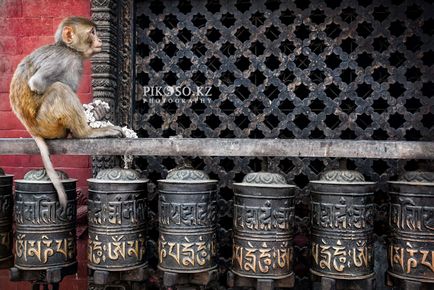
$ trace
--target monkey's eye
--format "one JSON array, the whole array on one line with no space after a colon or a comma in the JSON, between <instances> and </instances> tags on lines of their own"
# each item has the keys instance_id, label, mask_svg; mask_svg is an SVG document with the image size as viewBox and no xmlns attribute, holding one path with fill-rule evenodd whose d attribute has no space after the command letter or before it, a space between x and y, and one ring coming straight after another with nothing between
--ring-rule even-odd
<instances>
[{"instance_id":1,"label":"monkey's eye","mask_svg":"<svg viewBox=\"0 0 434 290\"><path fill-rule=\"evenodd\" d=\"M94 34L95 36L96 32L95 28L92 28L90 32L93 36Z\"/></svg>"}]
</instances>

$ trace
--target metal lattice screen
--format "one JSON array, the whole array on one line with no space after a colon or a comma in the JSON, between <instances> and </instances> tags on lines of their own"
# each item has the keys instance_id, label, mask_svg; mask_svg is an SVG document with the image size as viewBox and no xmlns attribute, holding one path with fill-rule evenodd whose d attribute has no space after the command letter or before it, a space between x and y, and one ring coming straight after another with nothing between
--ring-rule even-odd
<instances>
[{"instance_id":1,"label":"metal lattice screen","mask_svg":"<svg viewBox=\"0 0 434 290\"><path fill-rule=\"evenodd\" d=\"M308 1L245 0L233 1L136 1L136 87L133 118L133 125L140 137L169 137L179 135L186 137L257 138L291 138L320 139L324 138L394 140L434 140L434 121L433 46L434 8L430 1ZM338 160L327 158L255 158L198 157L189 159L193 166L206 171L210 176L219 180L219 232L221 264L228 267L231 255L232 181L240 181L246 173L263 169L284 174L288 181L299 186L302 190L297 194L295 267L298 289L309 289L309 199L306 187L309 181L316 179L322 171L337 167ZM360 170L368 179L381 182L376 197L378 203L376 232L381 234L377 240L384 242L386 207L385 182L403 171L417 168L417 161L371 160L357 159L348 161L350 169ZM165 177L167 171L186 161L181 157L143 157L136 160L138 167L144 170L155 186L156 180ZM176 100L170 97L154 97L152 102L143 95L148 88L165 86L202 87L209 88L209 97L189 96ZM151 238L157 240L157 222L154 218ZM150 208L158 209L154 198Z\"/></svg>"}]
</instances>

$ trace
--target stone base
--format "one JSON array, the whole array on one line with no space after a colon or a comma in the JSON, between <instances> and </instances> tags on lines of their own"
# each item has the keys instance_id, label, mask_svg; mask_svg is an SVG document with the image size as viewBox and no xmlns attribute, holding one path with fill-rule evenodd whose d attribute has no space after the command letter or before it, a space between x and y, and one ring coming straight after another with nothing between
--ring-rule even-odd
<instances>
[{"instance_id":1,"label":"stone base","mask_svg":"<svg viewBox=\"0 0 434 290\"><path fill-rule=\"evenodd\" d=\"M173 289L171 290L177 289L181 290L182 289L190 289L192 285L205 287L209 286L212 282L217 281L218 277L218 269L214 269L208 271L196 273L177 273L164 271L162 275L163 277L163 286L167 289Z\"/></svg>"},{"instance_id":2,"label":"stone base","mask_svg":"<svg viewBox=\"0 0 434 290\"><path fill-rule=\"evenodd\" d=\"M137 269L125 271L111 271L97 270L89 269L88 271L89 281L92 281L93 284L98 285L117 284L115 283L124 281L129 282L136 282L140 284L145 282L148 277L148 268L138 268Z\"/></svg>"},{"instance_id":3,"label":"stone base","mask_svg":"<svg viewBox=\"0 0 434 290\"><path fill-rule=\"evenodd\" d=\"M324 290L341 290L356 289L371 290L375 290L376 288L375 280L375 276L370 277L365 279L357 279L357 276L353 279L340 279L322 276L312 275L312 282L319 282L320 286L319 289Z\"/></svg>"},{"instance_id":4,"label":"stone base","mask_svg":"<svg viewBox=\"0 0 434 290\"><path fill-rule=\"evenodd\" d=\"M49 289L51 285L51 290L55 290L59 289L59 284L65 276L75 274L77 271L77 262L68 267L58 268L54 268L43 270L24 270L14 267L10 268L10 281L27 281L32 283L32 290L45 289Z\"/></svg>"},{"instance_id":5,"label":"stone base","mask_svg":"<svg viewBox=\"0 0 434 290\"><path fill-rule=\"evenodd\" d=\"M259 290L273 290L276 288L293 288L295 281L294 274L285 278L280 279L262 278L257 278L245 277L237 275L230 271L228 272L227 281L229 288L238 287L253 287Z\"/></svg>"},{"instance_id":6,"label":"stone base","mask_svg":"<svg viewBox=\"0 0 434 290\"><path fill-rule=\"evenodd\" d=\"M434 289L434 282L423 281L423 279L419 280L421 281L405 279L405 277L399 277L389 274L391 273L386 273L386 285L390 287L393 287L393 289L400 290L429 290Z\"/></svg>"}]
</instances>

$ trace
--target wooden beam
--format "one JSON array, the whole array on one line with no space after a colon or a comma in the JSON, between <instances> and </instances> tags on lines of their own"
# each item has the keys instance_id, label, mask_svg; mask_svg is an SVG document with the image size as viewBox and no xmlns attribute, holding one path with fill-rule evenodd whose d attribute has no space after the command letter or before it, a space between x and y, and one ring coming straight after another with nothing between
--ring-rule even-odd
<instances>
[{"instance_id":1,"label":"wooden beam","mask_svg":"<svg viewBox=\"0 0 434 290\"><path fill-rule=\"evenodd\" d=\"M141 138L137 139L67 139L47 141L51 154L81 155L122 155L177 156L275 156L298 157L329 157L362 158L407 159L434 159L434 142L392 141L375 141L367 140L363 141L322 139L235 139L211 138ZM16 155L39 154L38 148L32 139L24 138L17 139L7 138L0 138L0 155Z\"/></svg>"}]
</instances>

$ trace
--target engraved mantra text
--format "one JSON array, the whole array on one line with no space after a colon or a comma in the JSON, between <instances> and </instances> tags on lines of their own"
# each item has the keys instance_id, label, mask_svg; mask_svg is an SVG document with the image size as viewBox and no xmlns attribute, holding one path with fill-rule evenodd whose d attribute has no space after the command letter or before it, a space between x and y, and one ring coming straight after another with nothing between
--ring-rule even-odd
<instances>
[{"instance_id":1,"label":"engraved mantra text","mask_svg":"<svg viewBox=\"0 0 434 290\"><path fill-rule=\"evenodd\" d=\"M318 226L325 228L346 229L352 228L359 229L364 229L372 226L373 220L373 205L353 205L339 204L312 202L312 224Z\"/></svg>"},{"instance_id":2,"label":"engraved mantra text","mask_svg":"<svg viewBox=\"0 0 434 290\"><path fill-rule=\"evenodd\" d=\"M88 247L88 259L90 263L95 264L99 264L104 263L108 260L116 261L121 260L127 260L130 256L140 261L142 260L145 254L145 238L140 236L138 239L130 240L126 240L124 235L115 236L111 236L111 241L100 242L97 234L93 239L89 238Z\"/></svg>"},{"instance_id":3,"label":"engraved mantra text","mask_svg":"<svg viewBox=\"0 0 434 290\"><path fill-rule=\"evenodd\" d=\"M145 199L141 199L124 201L120 200L120 196L118 200L114 201L110 201L106 204L103 205L101 201L90 200L88 201L90 214L89 215L90 223L94 225L98 225L109 224L120 225L128 221L132 223L141 223L146 221L146 203Z\"/></svg>"},{"instance_id":4,"label":"engraved mantra text","mask_svg":"<svg viewBox=\"0 0 434 290\"><path fill-rule=\"evenodd\" d=\"M394 204L392 203L390 207L390 225L397 228L402 230L417 231L434 231L434 223L431 221L434 216L434 207L421 206L417 206L410 204L404 204L406 202L402 201L403 204Z\"/></svg>"},{"instance_id":5,"label":"engraved mantra text","mask_svg":"<svg viewBox=\"0 0 434 290\"><path fill-rule=\"evenodd\" d=\"M263 242L259 248L254 246L248 241L247 246L235 245L233 247L233 264L240 268L243 271L256 273L258 272L266 274L275 269L290 270L293 252L292 247L288 247L288 242L283 242L280 246L272 247L268 246L267 242Z\"/></svg>"},{"instance_id":6,"label":"engraved mantra text","mask_svg":"<svg viewBox=\"0 0 434 290\"><path fill-rule=\"evenodd\" d=\"M420 265L429 269L434 274L434 250L424 249L423 251L420 245L414 246L407 242L407 248L400 245L391 244L388 249L389 263L392 268L396 269L395 264L399 268L404 272L408 274L412 272L417 273L421 270L418 266Z\"/></svg>"},{"instance_id":7,"label":"engraved mantra text","mask_svg":"<svg viewBox=\"0 0 434 290\"><path fill-rule=\"evenodd\" d=\"M42 200L36 201L22 201L17 200L15 204L15 220L17 224L22 224L30 222L32 224L50 224L62 222L67 223L75 222L75 218L76 206L75 200L68 202L65 210L57 201Z\"/></svg>"},{"instance_id":8,"label":"engraved mantra text","mask_svg":"<svg viewBox=\"0 0 434 290\"><path fill-rule=\"evenodd\" d=\"M194 239L198 241L190 241L189 237L184 237L184 241L176 242L169 242L164 240L164 237L161 237L159 243L159 258L160 264L163 264L166 259L170 259L175 261L179 266L186 267L204 266L208 262L215 257L216 253L216 246L214 238L210 241L203 241L203 237L200 236Z\"/></svg>"},{"instance_id":9,"label":"engraved mantra text","mask_svg":"<svg viewBox=\"0 0 434 290\"><path fill-rule=\"evenodd\" d=\"M248 229L253 230L271 230L275 229L283 231L287 231L292 229L292 221L294 216L294 212L293 208L288 207L284 207L272 208L271 204L267 203L261 207L254 207L243 205L234 204L234 226Z\"/></svg>"},{"instance_id":10,"label":"engraved mantra text","mask_svg":"<svg viewBox=\"0 0 434 290\"><path fill-rule=\"evenodd\" d=\"M204 225L202 226L214 225L215 215L216 214L215 203L171 203L160 201L159 221L161 225L165 225L169 226L174 225Z\"/></svg>"},{"instance_id":11,"label":"engraved mantra text","mask_svg":"<svg viewBox=\"0 0 434 290\"><path fill-rule=\"evenodd\" d=\"M372 259L372 248L368 247L365 240L356 241L356 247L351 247L343 246L339 239L335 245L328 244L326 241L322 240L321 244L312 241L312 254L314 261L314 263L322 269L327 269L331 271L343 272L347 268L351 268L354 266L359 268L364 267L369 267L369 264Z\"/></svg>"},{"instance_id":12,"label":"engraved mantra text","mask_svg":"<svg viewBox=\"0 0 434 290\"><path fill-rule=\"evenodd\" d=\"M33 257L37 258L40 262L44 264L48 262L48 258L56 254L60 254L64 256L64 260L67 261L73 259L75 256L75 238L73 237L61 239L51 239L46 235L42 235L41 240L27 240L25 234L18 234L16 240L15 244L16 250L16 256L23 259L24 261L28 261L29 257Z\"/></svg>"}]
</instances>

